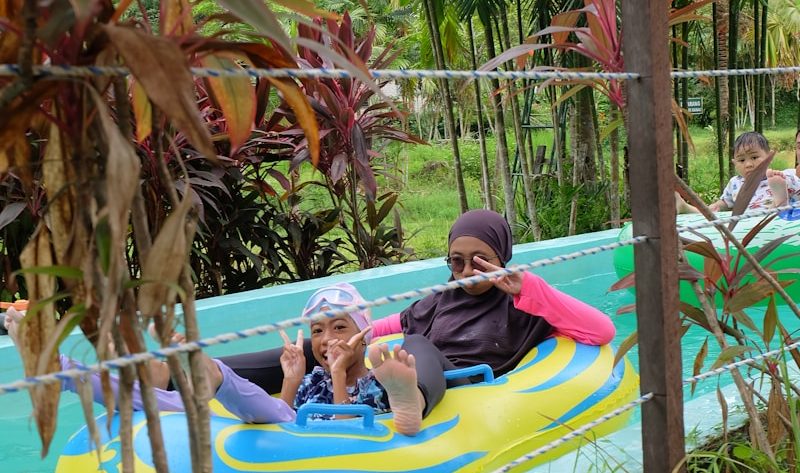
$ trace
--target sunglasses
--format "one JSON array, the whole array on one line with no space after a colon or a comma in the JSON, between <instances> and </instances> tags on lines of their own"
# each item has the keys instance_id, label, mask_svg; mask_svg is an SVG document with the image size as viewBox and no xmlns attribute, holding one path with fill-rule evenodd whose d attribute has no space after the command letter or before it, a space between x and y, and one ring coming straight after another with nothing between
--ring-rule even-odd
<instances>
[{"instance_id":1,"label":"sunglasses","mask_svg":"<svg viewBox=\"0 0 800 473\"><path fill-rule=\"evenodd\" d=\"M445 258L445 260L448 267L453 273L460 273L464 270L466 262L465 258L461 256L449 256ZM486 261L491 261L500 257L495 256L488 256L477 254L470 258L470 263L473 269L481 271L485 271L488 269L476 262L472 259L476 256Z\"/></svg>"},{"instance_id":2,"label":"sunglasses","mask_svg":"<svg viewBox=\"0 0 800 473\"><path fill-rule=\"evenodd\" d=\"M355 303L355 296L346 291L333 288L315 293L307 302L302 314L303 318L315 312L319 312L321 307L326 306L333 308L341 308Z\"/></svg>"}]
</instances>

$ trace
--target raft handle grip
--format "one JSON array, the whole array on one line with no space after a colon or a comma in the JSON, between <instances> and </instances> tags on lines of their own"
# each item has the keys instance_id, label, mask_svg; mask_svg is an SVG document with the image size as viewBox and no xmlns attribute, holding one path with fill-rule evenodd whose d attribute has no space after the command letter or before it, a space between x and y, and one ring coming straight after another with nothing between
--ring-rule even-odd
<instances>
[{"instance_id":1,"label":"raft handle grip","mask_svg":"<svg viewBox=\"0 0 800 473\"><path fill-rule=\"evenodd\" d=\"M483 375L483 382L490 383L495 380L493 372L491 368L488 364L479 364L474 366L446 371L444 373L445 379L449 380L453 379L464 378L479 375Z\"/></svg>"},{"instance_id":2,"label":"raft handle grip","mask_svg":"<svg viewBox=\"0 0 800 473\"><path fill-rule=\"evenodd\" d=\"M375 415L372 407L364 404L349 404L345 405L339 404L308 403L299 407L297 411L296 425L303 427L307 426L308 417L310 414L345 415L361 416L363 419L363 428L373 428Z\"/></svg>"}]
</instances>

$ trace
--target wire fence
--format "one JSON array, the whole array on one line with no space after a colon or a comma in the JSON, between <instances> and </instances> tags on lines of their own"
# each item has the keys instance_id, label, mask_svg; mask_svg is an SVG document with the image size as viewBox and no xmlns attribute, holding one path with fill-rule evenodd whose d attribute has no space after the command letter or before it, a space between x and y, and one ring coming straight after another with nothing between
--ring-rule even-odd
<instances>
[{"instance_id":1,"label":"wire fence","mask_svg":"<svg viewBox=\"0 0 800 473\"><path fill-rule=\"evenodd\" d=\"M634 80L639 78L640 74L629 72L604 72L549 70L521 70L517 71L485 70L440 70L418 69L374 69L364 73L374 79L423 79L470 80L487 79L524 80L546 80L550 79L563 80ZM217 68L191 67L191 73L198 77L247 77L258 78L262 77L304 79L317 78L346 79L360 77L350 70L327 68L293 69L235 68ZM79 77L120 76L131 75L130 70L125 67L103 66L42 65L31 68L35 77ZM788 67L685 71L672 71L670 75L673 79L688 78L759 75L796 74L800 72L800 66L786 66ZM17 76L22 74L21 68L16 64L0 64L0 76Z\"/></svg>"},{"instance_id":2,"label":"wire fence","mask_svg":"<svg viewBox=\"0 0 800 473\"><path fill-rule=\"evenodd\" d=\"M281 329L304 324L312 320L340 315L402 300L406 300L467 286L496 277L520 272L647 241L647 237L639 236L626 241L609 244L476 276L384 297L336 310L319 312L307 318L295 318L151 351L129 355L87 366L27 378L0 386L0 395L99 372L200 349L214 345L266 334ZM565 71L475 71L453 70L370 70L368 74L372 79L398 79L423 78L476 80L480 79L535 80L557 79L562 80L588 79L615 80L633 80L639 78L639 74L626 72L618 73ZM337 69L261 69L253 68L231 69L191 68L192 74L199 77L281 77L297 79L312 78L355 78L354 74L347 70ZM652 399L654 393L649 393L580 427L538 449L515 460L494 471L506 472L584 434L600 424L616 417ZM40 77L83 77L129 75L131 71L122 67L47 65L33 67L34 75ZM800 73L800 67L778 67L774 68L751 68L730 70L672 71L671 78L689 78ZM800 341L772 351L725 365L685 379L683 383L693 383L786 351L800 347ZM749 212L739 216L724 218L678 227L680 233L783 211L797 209L800 205L789 205L780 208ZM0 65L0 76L15 76L21 74L20 66L13 64Z\"/></svg>"}]
</instances>

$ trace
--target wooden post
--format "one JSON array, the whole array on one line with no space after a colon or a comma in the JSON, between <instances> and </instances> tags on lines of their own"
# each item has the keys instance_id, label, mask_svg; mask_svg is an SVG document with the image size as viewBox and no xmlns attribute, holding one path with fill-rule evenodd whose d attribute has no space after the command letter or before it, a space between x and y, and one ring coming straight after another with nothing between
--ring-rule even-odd
<instances>
[{"instance_id":1,"label":"wooden post","mask_svg":"<svg viewBox=\"0 0 800 473\"><path fill-rule=\"evenodd\" d=\"M662 1L627 0L622 2L624 57L627 71L640 73L641 79L627 81L631 201L634 235L648 235L649 241L635 246L635 259L641 393L654 393L654 398L642 406L643 467L645 472L671 472L685 455L679 314L678 310L677 239L675 228L675 208L671 133L672 129L670 67L668 46L667 3Z\"/></svg>"}]
</instances>

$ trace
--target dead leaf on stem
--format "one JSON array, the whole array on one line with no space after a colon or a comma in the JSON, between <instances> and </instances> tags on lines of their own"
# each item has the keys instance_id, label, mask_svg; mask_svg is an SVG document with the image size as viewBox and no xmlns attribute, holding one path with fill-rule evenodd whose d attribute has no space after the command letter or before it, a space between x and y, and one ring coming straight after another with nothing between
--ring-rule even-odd
<instances>
[{"instance_id":1,"label":"dead leaf on stem","mask_svg":"<svg viewBox=\"0 0 800 473\"><path fill-rule=\"evenodd\" d=\"M167 115L186 136L189 142L203 155L209 160L216 161L217 157L211 139L211 134L202 120L195 100L194 83L185 54L174 41L166 38L149 35L134 28L109 25L104 25L104 29L131 72L147 93L148 97Z\"/></svg>"},{"instance_id":2,"label":"dead leaf on stem","mask_svg":"<svg viewBox=\"0 0 800 473\"><path fill-rule=\"evenodd\" d=\"M169 293L178 287L178 279L185 266L187 255L191 241L187 241L185 223L187 214L193 202L187 191L184 198L170 215L166 219L142 265L142 278L143 282L139 294L139 309L144 317L150 317L157 313L163 305L168 302Z\"/></svg>"},{"instance_id":3,"label":"dead leaf on stem","mask_svg":"<svg viewBox=\"0 0 800 473\"><path fill-rule=\"evenodd\" d=\"M54 336L56 324L54 304L51 302L43 305L37 312L31 311L19 326L18 337L18 346L24 367L26 376L33 376L61 370L56 351L51 351L47 360L40 360L50 339ZM56 384L43 384L29 390L34 409L33 413L42 443L42 457L46 456L56 427L57 409L60 396L60 386ZM22 269L54 266L49 229L41 222L33 237L20 254L20 260ZM56 290L56 281L54 276L44 273L25 272L25 276L29 297L33 305L54 295Z\"/></svg>"}]
</instances>

